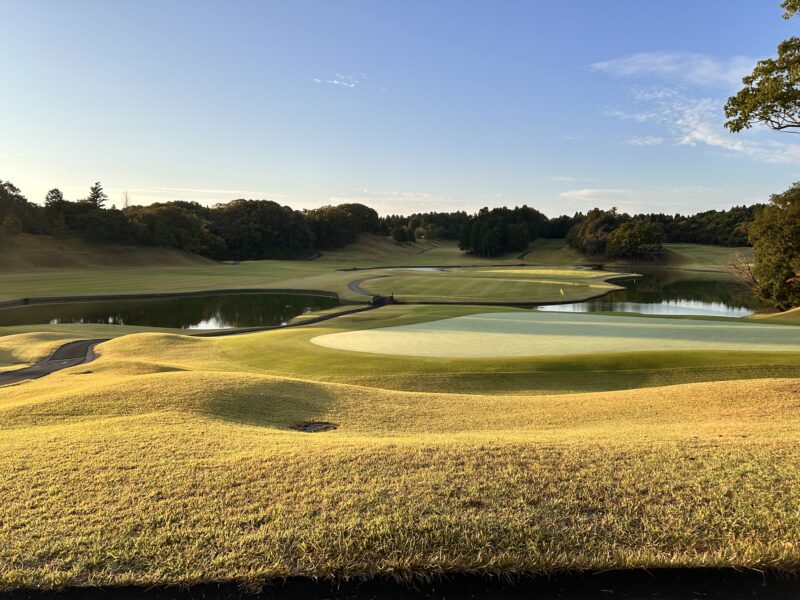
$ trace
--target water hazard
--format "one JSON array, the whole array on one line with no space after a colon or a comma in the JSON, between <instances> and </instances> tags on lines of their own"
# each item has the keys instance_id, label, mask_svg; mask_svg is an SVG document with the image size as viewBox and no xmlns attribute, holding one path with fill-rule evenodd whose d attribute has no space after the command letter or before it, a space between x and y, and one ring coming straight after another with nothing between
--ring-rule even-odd
<instances>
[{"instance_id":1,"label":"water hazard","mask_svg":"<svg viewBox=\"0 0 800 600\"><path fill-rule=\"evenodd\" d=\"M654 315L684 315L746 317L765 307L745 286L735 281L711 274L660 269L642 272L640 277L614 282L626 288L586 302L540 306L537 310L567 312L630 312Z\"/></svg>"},{"instance_id":2,"label":"water hazard","mask_svg":"<svg viewBox=\"0 0 800 600\"><path fill-rule=\"evenodd\" d=\"M0 310L0 326L40 324L106 324L186 329L220 329L280 325L299 315L336 306L338 302L334 297L298 294L246 293L229 293L225 294L94 301L82 301L28 305Z\"/></svg>"}]
</instances>

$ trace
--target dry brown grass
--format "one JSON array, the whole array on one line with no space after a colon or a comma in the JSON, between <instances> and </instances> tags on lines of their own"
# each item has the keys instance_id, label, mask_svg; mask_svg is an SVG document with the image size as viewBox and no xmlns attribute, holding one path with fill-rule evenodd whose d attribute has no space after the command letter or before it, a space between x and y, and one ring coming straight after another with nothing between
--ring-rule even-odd
<instances>
[{"instance_id":1,"label":"dry brown grass","mask_svg":"<svg viewBox=\"0 0 800 600\"><path fill-rule=\"evenodd\" d=\"M474 570L493 572L671 566L799 567L800 553L800 384L794 379L702 383L616 392L557 395L500 395L400 392L278 376L236 360L230 349L238 343L251 347L258 335L212 341L143 333L101 345L99 361L0 390L0 580L0 587L123 584L187 583L220 579L256 582L287 575L403 575ZM299 433L293 427L307 421L334 421L338 430L316 434Z\"/></svg>"}]
</instances>

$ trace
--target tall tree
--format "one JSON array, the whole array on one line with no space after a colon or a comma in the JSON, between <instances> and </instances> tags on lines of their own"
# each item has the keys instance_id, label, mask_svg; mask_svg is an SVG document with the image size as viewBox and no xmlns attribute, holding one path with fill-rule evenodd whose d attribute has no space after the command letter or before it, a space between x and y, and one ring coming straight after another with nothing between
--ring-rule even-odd
<instances>
[{"instance_id":1,"label":"tall tree","mask_svg":"<svg viewBox=\"0 0 800 600\"><path fill-rule=\"evenodd\" d=\"M63 237L67 235L68 229L66 217L70 204L64 197L63 193L59 189L55 188L46 193L44 212L48 233L56 237Z\"/></svg>"},{"instance_id":2,"label":"tall tree","mask_svg":"<svg viewBox=\"0 0 800 600\"><path fill-rule=\"evenodd\" d=\"M778 308L785 309L800 305L800 183L795 183L787 191L771 196L771 204L762 209L756 216L750 228L750 240L753 245L755 258L753 273L756 283L756 290L761 297Z\"/></svg>"},{"instance_id":3,"label":"tall tree","mask_svg":"<svg viewBox=\"0 0 800 600\"><path fill-rule=\"evenodd\" d=\"M59 189L56 188L49 190L45 197L45 207L50 208L58 208L62 206L65 201L65 199L63 194Z\"/></svg>"},{"instance_id":4,"label":"tall tree","mask_svg":"<svg viewBox=\"0 0 800 600\"><path fill-rule=\"evenodd\" d=\"M9 181L5 181L0 180L0 225L7 219L16 223L22 220L23 215L26 211L28 207L28 201L22 194L20 190Z\"/></svg>"},{"instance_id":5,"label":"tall tree","mask_svg":"<svg viewBox=\"0 0 800 600\"><path fill-rule=\"evenodd\" d=\"M92 187L91 185L89 196L82 201L82 202L95 209L103 208L109 197L105 193L100 182L96 182Z\"/></svg>"}]
</instances>

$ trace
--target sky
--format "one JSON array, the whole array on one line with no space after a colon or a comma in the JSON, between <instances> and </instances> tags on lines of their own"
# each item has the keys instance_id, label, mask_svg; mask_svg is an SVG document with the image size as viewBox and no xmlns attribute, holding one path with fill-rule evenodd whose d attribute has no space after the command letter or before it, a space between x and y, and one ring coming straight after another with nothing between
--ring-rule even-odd
<instances>
[{"instance_id":1,"label":"sky","mask_svg":"<svg viewBox=\"0 0 800 600\"><path fill-rule=\"evenodd\" d=\"M800 32L800 19L783 21L778 0L605 0L366 1L334 0L236 1L0 0L3 33L0 37L0 180L11 180L31 201L42 202L47 191L57 186L71 200L82 198L98 180L119 208L125 189L132 204L191 199L209 205L237 198L264 198L297 208L360 201L387 215L528 204L551 216L614 206L625 212L691 213L762 201L800 179L800 137L759 128L738 135L725 132L723 106L758 59L774 55L779 41Z\"/></svg>"}]
</instances>

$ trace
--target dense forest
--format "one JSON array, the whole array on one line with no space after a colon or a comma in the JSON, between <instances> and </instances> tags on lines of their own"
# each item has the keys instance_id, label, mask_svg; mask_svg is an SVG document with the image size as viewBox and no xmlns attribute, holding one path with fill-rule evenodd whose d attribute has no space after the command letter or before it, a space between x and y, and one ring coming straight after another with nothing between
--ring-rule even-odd
<instances>
[{"instance_id":1,"label":"dense forest","mask_svg":"<svg viewBox=\"0 0 800 600\"><path fill-rule=\"evenodd\" d=\"M108 198L99 182L91 187L86 198L69 202L58 189L48 192L43 206L29 202L12 183L0 181L0 237L18 232L59 236L76 235L90 241L123 243L171 248L199 254L216 259L241 260L306 258L313 255L316 249L329 249L343 246L355 240L360 233L379 233L380 227L377 211L359 204L346 204L334 207L329 206L303 212L265 200L237 200L208 207L195 202L178 201L126 207L120 210L113 207L107 208Z\"/></svg>"},{"instance_id":2,"label":"dense forest","mask_svg":"<svg viewBox=\"0 0 800 600\"><path fill-rule=\"evenodd\" d=\"M662 243L694 243L738 247L748 245L749 228L756 215L765 205L739 206L723 211L707 211L690 216L657 214L630 215L611 210L592 209L585 215L578 214L566 235L569 244L590 256L607 256L611 258L628 258L652 256L660 252Z\"/></svg>"},{"instance_id":3,"label":"dense forest","mask_svg":"<svg viewBox=\"0 0 800 600\"><path fill-rule=\"evenodd\" d=\"M48 192L42 205L28 201L12 183L0 181L0 238L18 232L59 236L76 235L96 242L113 242L173 248L217 259L241 260L306 258L318 251L344 247L364 232L390 236L398 243L444 240L457 241L464 252L487 257L523 251L538 238L567 238L570 244L588 255L614 258L643 257L657 255L663 242L687 242L733 246L748 245L748 228L763 205L735 207L724 211L708 211L691 216L658 214L630 215L611 210L592 209L586 213L550 218L531 207L481 209L473 215L464 211L380 216L375 210L361 204L351 203L300 211L266 200L235 200L210 207L194 202L176 201L121 208L107 207L108 198L99 182L92 186L85 198L70 202L57 188Z\"/></svg>"}]
</instances>

